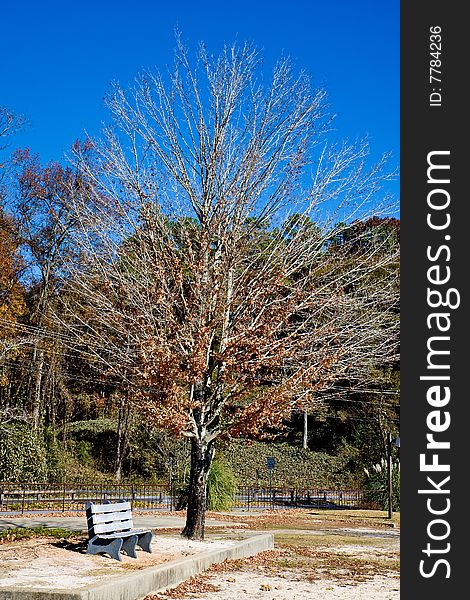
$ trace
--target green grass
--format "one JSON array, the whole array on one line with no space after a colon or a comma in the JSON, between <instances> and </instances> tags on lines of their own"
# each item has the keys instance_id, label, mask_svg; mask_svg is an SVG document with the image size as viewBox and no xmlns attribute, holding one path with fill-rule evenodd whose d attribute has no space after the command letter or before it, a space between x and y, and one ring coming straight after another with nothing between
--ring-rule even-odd
<instances>
[{"instance_id":1,"label":"green grass","mask_svg":"<svg viewBox=\"0 0 470 600\"><path fill-rule=\"evenodd\" d=\"M76 532L61 528L33 527L35 528L11 528L3 530L0 530L0 544L8 542L38 538L43 538L43 537L59 539L68 539L82 534L80 532Z\"/></svg>"},{"instance_id":2,"label":"green grass","mask_svg":"<svg viewBox=\"0 0 470 600\"><path fill-rule=\"evenodd\" d=\"M300 548L321 547L325 547L332 548L342 546L374 546L380 548L387 548L393 545L396 541L377 537L345 535L336 532L325 534L299 534L295 533L289 534L274 534L274 538L276 546L281 547L296 547Z\"/></svg>"},{"instance_id":3,"label":"green grass","mask_svg":"<svg viewBox=\"0 0 470 600\"><path fill-rule=\"evenodd\" d=\"M317 535L292 533L286 534L275 534L275 547L281 550L281 554L274 560L279 570L291 570L301 572L306 579L311 581L324 578L353 583L366 580L376 575L387 575L399 573L400 565L396 540L389 540L381 538L352 536L347 534L331 533ZM341 551L341 547L348 547L347 551ZM366 554L362 554L363 547Z\"/></svg>"},{"instance_id":4,"label":"green grass","mask_svg":"<svg viewBox=\"0 0 470 600\"><path fill-rule=\"evenodd\" d=\"M393 512L391 520L388 517L387 511L367 509L368 510L351 509L345 510L329 509L327 510L312 512L311 515L326 521L331 520L340 521L345 520L370 521L370 525L381 524L389 525L391 522L397 526L400 526L400 512Z\"/></svg>"}]
</instances>

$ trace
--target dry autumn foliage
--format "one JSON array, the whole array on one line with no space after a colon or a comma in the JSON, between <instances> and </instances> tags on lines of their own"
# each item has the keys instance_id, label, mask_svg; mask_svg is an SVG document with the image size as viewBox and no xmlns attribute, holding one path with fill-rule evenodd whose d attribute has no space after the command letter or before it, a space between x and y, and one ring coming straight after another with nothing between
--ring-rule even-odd
<instances>
[{"instance_id":1,"label":"dry autumn foliage","mask_svg":"<svg viewBox=\"0 0 470 600\"><path fill-rule=\"evenodd\" d=\"M15 326L18 320L26 311L25 290L20 281L20 277L23 267L22 261L18 251L18 241L15 232L15 224L12 218L4 214L0 205L0 357L6 356L8 352L17 347L17 331ZM5 375L1 375L0 382L6 383Z\"/></svg>"},{"instance_id":2,"label":"dry autumn foliage","mask_svg":"<svg viewBox=\"0 0 470 600\"><path fill-rule=\"evenodd\" d=\"M19 241L17 233L18 223L9 215L5 212L4 205L5 185L3 180L6 172L6 166L5 162L0 162L0 357L4 356L15 345L13 341L16 332L14 326L16 322L25 312L25 290L20 281L20 276L24 266L19 251ZM0 106L0 151L6 149L8 138L21 128L24 121L21 117L15 115L6 108Z\"/></svg>"}]
</instances>

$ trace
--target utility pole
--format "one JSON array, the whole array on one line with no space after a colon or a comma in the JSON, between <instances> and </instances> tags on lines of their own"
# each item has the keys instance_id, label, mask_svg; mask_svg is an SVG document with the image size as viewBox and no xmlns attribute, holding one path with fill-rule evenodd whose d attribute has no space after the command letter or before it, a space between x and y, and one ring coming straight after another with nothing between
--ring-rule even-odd
<instances>
[{"instance_id":1,"label":"utility pole","mask_svg":"<svg viewBox=\"0 0 470 600\"><path fill-rule=\"evenodd\" d=\"M304 407L303 416L303 449L307 449L308 447L308 412L306 407Z\"/></svg>"},{"instance_id":2,"label":"utility pole","mask_svg":"<svg viewBox=\"0 0 470 600\"><path fill-rule=\"evenodd\" d=\"M168 458L169 466L169 484L170 504L170 511L173 511L173 466L174 454L170 453Z\"/></svg>"}]
</instances>

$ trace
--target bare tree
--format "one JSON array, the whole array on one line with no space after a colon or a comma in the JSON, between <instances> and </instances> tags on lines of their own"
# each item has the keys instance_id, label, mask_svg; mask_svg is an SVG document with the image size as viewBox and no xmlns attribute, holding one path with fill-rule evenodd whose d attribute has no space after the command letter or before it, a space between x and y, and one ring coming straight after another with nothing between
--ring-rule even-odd
<instances>
[{"instance_id":1,"label":"bare tree","mask_svg":"<svg viewBox=\"0 0 470 600\"><path fill-rule=\"evenodd\" d=\"M12 112L8 108L0 106L0 150L4 150L6 147L6 140L9 136L13 135L22 129L26 123L25 118Z\"/></svg>"},{"instance_id":2,"label":"bare tree","mask_svg":"<svg viewBox=\"0 0 470 600\"><path fill-rule=\"evenodd\" d=\"M22 116L14 113L4 106L0 106L0 152L5 151L8 147L9 138L21 130L26 124L26 119ZM4 199L5 193L5 186L4 182L7 171L8 160L2 160L2 157L0 153L0 205Z\"/></svg>"},{"instance_id":3,"label":"bare tree","mask_svg":"<svg viewBox=\"0 0 470 600\"><path fill-rule=\"evenodd\" d=\"M89 192L70 196L70 210L78 226L74 230L77 260L64 266L63 299L70 313L64 321L70 339L110 376L125 378L135 401L148 418L192 440L188 513L183 536L203 538L207 479L217 439L222 431L259 433L279 427L293 408L346 372L364 370L366 361L387 360L387 340L396 334L396 324L387 323L388 315L377 309L387 290L385 285L368 296L346 291L347 286L359 288L373 269L386 268L391 256L373 249L353 261L330 248L333 239L352 221L378 210L375 200L386 177L385 159L369 168L367 143L328 145L325 137L330 126L324 90L312 91L307 74L295 72L287 58L277 63L268 84L262 79L259 53L249 45L225 47L219 56L211 57L201 45L194 65L178 38L174 69L167 75L146 73L138 78L134 89L127 93L116 84L107 102L114 121L91 151L76 150L75 160Z\"/></svg>"}]
</instances>

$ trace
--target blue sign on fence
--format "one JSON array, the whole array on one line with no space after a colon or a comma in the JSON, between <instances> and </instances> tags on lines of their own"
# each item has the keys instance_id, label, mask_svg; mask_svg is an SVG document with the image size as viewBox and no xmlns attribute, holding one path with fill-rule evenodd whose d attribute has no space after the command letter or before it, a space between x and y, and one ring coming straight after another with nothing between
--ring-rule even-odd
<instances>
[{"instance_id":1,"label":"blue sign on fence","mask_svg":"<svg viewBox=\"0 0 470 600\"><path fill-rule=\"evenodd\" d=\"M267 457L267 466L268 470L273 470L275 467L276 462L274 457Z\"/></svg>"}]
</instances>

